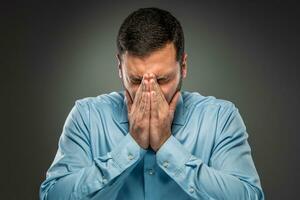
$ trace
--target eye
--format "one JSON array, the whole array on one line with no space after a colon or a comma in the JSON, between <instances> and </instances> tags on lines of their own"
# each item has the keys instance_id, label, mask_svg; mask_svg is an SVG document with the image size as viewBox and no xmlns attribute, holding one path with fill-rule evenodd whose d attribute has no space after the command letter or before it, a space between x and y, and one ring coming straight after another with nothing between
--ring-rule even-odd
<instances>
[{"instance_id":1,"label":"eye","mask_svg":"<svg viewBox=\"0 0 300 200\"><path fill-rule=\"evenodd\" d=\"M131 79L131 83L136 85L137 84L141 84L141 80L137 79Z\"/></svg>"},{"instance_id":2,"label":"eye","mask_svg":"<svg viewBox=\"0 0 300 200\"><path fill-rule=\"evenodd\" d=\"M168 82L168 79L164 78L159 79L157 80L158 84L164 84Z\"/></svg>"}]
</instances>

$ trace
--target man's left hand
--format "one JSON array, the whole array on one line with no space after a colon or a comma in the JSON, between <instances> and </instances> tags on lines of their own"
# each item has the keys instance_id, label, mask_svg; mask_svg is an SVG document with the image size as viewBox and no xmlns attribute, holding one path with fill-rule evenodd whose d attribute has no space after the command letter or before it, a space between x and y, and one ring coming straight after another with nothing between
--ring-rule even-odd
<instances>
[{"instance_id":1,"label":"man's left hand","mask_svg":"<svg viewBox=\"0 0 300 200\"><path fill-rule=\"evenodd\" d=\"M153 150L156 151L160 148L171 135L171 127L178 99L179 99L180 93L179 91L176 92L171 101L169 105L163 94L154 76L151 76L150 81L151 106L150 127L150 145Z\"/></svg>"}]
</instances>

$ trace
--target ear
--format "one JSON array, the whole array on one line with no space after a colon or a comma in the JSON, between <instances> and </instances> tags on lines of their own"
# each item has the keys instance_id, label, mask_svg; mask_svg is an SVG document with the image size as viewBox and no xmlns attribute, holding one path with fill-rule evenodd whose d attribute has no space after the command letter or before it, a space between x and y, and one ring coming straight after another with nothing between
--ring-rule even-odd
<instances>
[{"instance_id":1,"label":"ear","mask_svg":"<svg viewBox=\"0 0 300 200\"><path fill-rule=\"evenodd\" d=\"M119 54L118 53L114 56L116 56L118 64L118 69L119 77L122 78L122 63L121 65L122 61L121 63L121 58Z\"/></svg>"},{"instance_id":2,"label":"ear","mask_svg":"<svg viewBox=\"0 0 300 200\"><path fill-rule=\"evenodd\" d=\"M187 54L185 53L183 53L183 56L181 66L181 70L182 78L186 78L187 74Z\"/></svg>"}]
</instances>

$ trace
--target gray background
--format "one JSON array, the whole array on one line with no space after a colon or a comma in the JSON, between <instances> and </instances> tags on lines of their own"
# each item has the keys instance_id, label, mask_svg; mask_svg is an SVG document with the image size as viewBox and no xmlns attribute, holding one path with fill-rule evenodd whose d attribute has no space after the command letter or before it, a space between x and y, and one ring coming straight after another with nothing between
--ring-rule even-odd
<instances>
[{"instance_id":1,"label":"gray background","mask_svg":"<svg viewBox=\"0 0 300 200\"><path fill-rule=\"evenodd\" d=\"M232 101L239 108L248 130L254 159L267 199L296 199L299 194L299 127L299 43L299 7L294 3L286 1L271 1L267 3L248 1L239 2L205 1L148 1L102 1L97 3L51 2L14 2L1 4L1 52L1 86L3 87L1 97L2 122L1 137L1 172L1 199L37 199L39 187L56 153L58 140L65 120L76 99L122 89L117 73L117 63L115 59L116 47L115 43L117 32L124 18L135 9L142 7L156 6L170 11L182 24L185 34L188 57L188 76L183 85L184 90L197 91L203 95L211 95Z\"/></svg>"}]
</instances>

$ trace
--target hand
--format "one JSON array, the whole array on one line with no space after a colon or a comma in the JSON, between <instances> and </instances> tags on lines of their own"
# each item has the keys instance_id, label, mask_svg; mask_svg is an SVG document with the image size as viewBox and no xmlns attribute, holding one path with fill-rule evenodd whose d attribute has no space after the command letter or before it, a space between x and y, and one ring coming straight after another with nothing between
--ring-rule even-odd
<instances>
[{"instance_id":1,"label":"hand","mask_svg":"<svg viewBox=\"0 0 300 200\"><path fill-rule=\"evenodd\" d=\"M133 103L130 96L127 90L125 91L128 113L129 125L129 129L130 133L135 140L142 148L147 149L149 145L149 134L150 112L150 97L148 80L147 80L144 75L142 82L139 87L137 91Z\"/></svg>"},{"instance_id":2,"label":"hand","mask_svg":"<svg viewBox=\"0 0 300 200\"><path fill-rule=\"evenodd\" d=\"M150 77L150 85L151 101L150 124L150 144L151 148L155 151L159 151L158 150L171 135L171 127L174 116L176 105L180 95L179 91L176 92L171 101L169 105L164 96L157 82L155 77L152 75Z\"/></svg>"}]
</instances>

